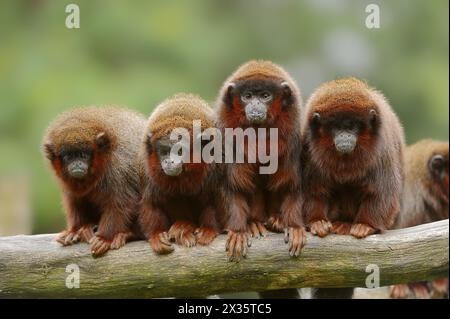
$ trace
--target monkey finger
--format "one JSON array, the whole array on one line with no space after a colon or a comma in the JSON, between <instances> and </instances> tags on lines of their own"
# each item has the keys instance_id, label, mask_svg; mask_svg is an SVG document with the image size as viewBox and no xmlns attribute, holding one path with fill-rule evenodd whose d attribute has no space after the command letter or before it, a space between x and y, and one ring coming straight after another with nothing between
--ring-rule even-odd
<instances>
[{"instance_id":1,"label":"monkey finger","mask_svg":"<svg viewBox=\"0 0 450 319\"><path fill-rule=\"evenodd\" d=\"M115 235L111 243L111 249L118 249L124 246L125 245L127 240L131 234L129 233L123 233L123 232Z\"/></svg>"},{"instance_id":2,"label":"monkey finger","mask_svg":"<svg viewBox=\"0 0 450 319\"><path fill-rule=\"evenodd\" d=\"M250 236L246 236L246 243L248 247L251 247L252 243L252 238Z\"/></svg>"},{"instance_id":3,"label":"monkey finger","mask_svg":"<svg viewBox=\"0 0 450 319\"><path fill-rule=\"evenodd\" d=\"M61 244L64 245L65 239L67 235L68 232L65 230L63 231L56 236L55 241L56 241Z\"/></svg>"},{"instance_id":4,"label":"monkey finger","mask_svg":"<svg viewBox=\"0 0 450 319\"><path fill-rule=\"evenodd\" d=\"M231 234L228 239L226 249L228 253L228 256L230 256L232 255L235 248L236 238L236 234Z\"/></svg>"},{"instance_id":5,"label":"monkey finger","mask_svg":"<svg viewBox=\"0 0 450 319\"><path fill-rule=\"evenodd\" d=\"M167 246L171 246L172 244L167 233L168 232L162 232L164 233L160 233L158 237L160 242L165 245Z\"/></svg>"},{"instance_id":6,"label":"monkey finger","mask_svg":"<svg viewBox=\"0 0 450 319\"><path fill-rule=\"evenodd\" d=\"M81 227L78 233L80 237L80 240L84 242L88 242L92 239L91 238L95 236L93 229L94 228L90 225L86 226Z\"/></svg>"},{"instance_id":7,"label":"monkey finger","mask_svg":"<svg viewBox=\"0 0 450 319\"><path fill-rule=\"evenodd\" d=\"M234 253L236 260L239 260L241 256L241 253L243 249L243 240L244 240L241 235L237 240L236 245L234 251Z\"/></svg>"},{"instance_id":8,"label":"monkey finger","mask_svg":"<svg viewBox=\"0 0 450 319\"><path fill-rule=\"evenodd\" d=\"M261 237L266 237L267 235L267 230L263 224L259 222L257 222L256 225L258 229L258 231Z\"/></svg>"},{"instance_id":9,"label":"monkey finger","mask_svg":"<svg viewBox=\"0 0 450 319\"><path fill-rule=\"evenodd\" d=\"M289 241L289 233L288 228L285 228L284 231L284 242L287 244Z\"/></svg>"},{"instance_id":10,"label":"monkey finger","mask_svg":"<svg viewBox=\"0 0 450 319\"><path fill-rule=\"evenodd\" d=\"M252 237L259 238L259 231L257 226L256 223L252 222L252 224L251 222L249 226L250 230L250 233Z\"/></svg>"},{"instance_id":11,"label":"monkey finger","mask_svg":"<svg viewBox=\"0 0 450 319\"><path fill-rule=\"evenodd\" d=\"M248 246L249 248L248 243L244 243L242 252L242 256L243 258L247 258L248 250Z\"/></svg>"},{"instance_id":12,"label":"monkey finger","mask_svg":"<svg viewBox=\"0 0 450 319\"><path fill-rule=\"evenodd\" d=\"M76 232L70 231L67 235L64 241L64 245L67 246L65 245L70 245L75 242L74 239L74 238L76 234Z\"/></svg>"},{"instance_id":13,"label":"monkey finger","mask_svg":"<svg viewBox=\"0 0 450 319\"><path fill-rule=\"evenodd\" d=\"M107 241L97 236L95 236L93 241L92 242L91 247L91 251L94 256L99 256L105 253L109 250L110 246L110 243Z\"/></svg>"},{"instance_id":14,"label":"monkey finger","mask_svg":"<svg viewBox=\"0 0 450 319\"><path fill-rule=\"evenodd\" d=\"M306 232L304 228L300 228L299 231L299 243L295 252L295 257L298 257L300 254L302 250L306 243Z\"/></svg>"}]
</instances>

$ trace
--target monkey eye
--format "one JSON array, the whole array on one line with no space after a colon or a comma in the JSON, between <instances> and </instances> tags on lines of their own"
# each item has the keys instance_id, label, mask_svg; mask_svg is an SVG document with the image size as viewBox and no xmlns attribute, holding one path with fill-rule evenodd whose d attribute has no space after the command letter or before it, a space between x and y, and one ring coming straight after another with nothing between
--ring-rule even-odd
<instances>
[{"instance_id":1,"label":"monkey eye","mask_svg":"<svg viewBox=\"0 0 450 319\"><path fill-rule=\"evenodd\" d=\"M266 91L262 93L261 94L260 96L263 102L267 102L267 101L271 100L272 96L269 92Z\"/></svg>"},{"instance_id":2,"label":"monkey eye","mask_svg":"<svg viewBox=\"0 0 450 319\"><path fill-rule=\"evenodd\" d=\"M438 154L433 156L430 161L430 165L431 169L437 171L441 171L445 166L445 160L443 156Z\"/></svg>"},{"instance_id":3,"label":"monkey eye","mask_svg":"<svg viewBox=\"0 0 450 319\"><path fill-rule=\"evenodd\" d=\"M253 95L250 91L246 91L242 96L242 100L246 102L252 99Z\"/></svg>"}]
</instances>

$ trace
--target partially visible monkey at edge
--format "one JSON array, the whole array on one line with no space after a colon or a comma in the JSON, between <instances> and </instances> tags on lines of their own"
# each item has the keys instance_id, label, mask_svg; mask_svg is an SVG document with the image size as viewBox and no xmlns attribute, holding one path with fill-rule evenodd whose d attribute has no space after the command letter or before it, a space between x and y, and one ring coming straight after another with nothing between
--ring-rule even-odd
<instances>
[{"instance_id":1,"label":"partially visible monkey at edge","mask_svg":"<svg viewBox=\"0 0 450 319\"><path fill-rule=\"evenodd\" d=\"M449 218L449 142L426 139L418 142L408 147L406 151L405 162L405 185L404 189L401 209L393 228L404 228L441 220ZM391 286L390 290L392 298L405 298L409 296L414 296L418 298L443 297L448 297L448 278L443 278L428 282L422 282L410 284L403 284Z\"/></svg>"},{"instance_id":2,"label":"partially visible monkey at edge","mask_svg":"<svg viewBox=\"0 0 450 319\"><path fill-rule=\"evenodd\" d=\"M224 225L228 233L226 248L230 261L239 261L241 257L246 257L251 236L257 237L266 235L265 222L270 229L279 232L285 230L285 238L290 256L298 256L307 239L301 211L300 176L299 160L300 144L300 114L301 98L299 90L295 82L283 68L269 61L254 60L243 64L226 80L220 92L217 104L217 126L223 133L226 128L263 129L266 133L265 143L270 147L269 128L278 128L278 140L273 142L278 142L278 167L274 174L260 174L261 162L249 163L247 151L257 149L258 141L254 144L245 139L243 143L244 147L245 163L226 164L226 179L224 187L227 200L227 217Z\"/></svg>"},{"instance_id":3,"label":"partially visible monkey at edge","mask_svg":"<svg viewBox=\"0 0 450 319\"><path fill-rule=\"evenodd\" d=\"M133 111L112 107L83 107L64 112L50 125L43 139L43 151L60 183L62 192L63 204L66 215L67 229L58 235L56 240L64 246L80 242L89 242L93 256L101 255L110 249L121 248L136 232L137 206L140 196L138 169L135 163L145 125L145 118ZM94 232L96 225L98 229Z\"/></svg>"},{"instance_id":4,"label":"partially visible monkey at edge","mask_svg":"<svg viewBox=\"0 0 450 319\"><path fill-rule=\"evenodd\" d=\"M144 142L140 155L140 163L145 171L142 182L143 196L140 209L139 224L153 251L159 254L165 254L170 253L174 250L173 243L187 247L191 247L197 244L209 245L222 230L218 220L218 210L221 206L216 195L217 183L214 163L206 163L203 159L198 163L193 162L193 158L197 150L193 146L194 140L202 137L193 135L193 121L200 120L202 130L214 127L212 110L207 103L198 96L180 93L162 102L150 116L145 133ZM182 145L189 150L190 162L174 158L171 154L172 147L179 142L170 139L171 131L177 128L186 129L189 133L190 145Z\"/></svg>"}]
</instances>

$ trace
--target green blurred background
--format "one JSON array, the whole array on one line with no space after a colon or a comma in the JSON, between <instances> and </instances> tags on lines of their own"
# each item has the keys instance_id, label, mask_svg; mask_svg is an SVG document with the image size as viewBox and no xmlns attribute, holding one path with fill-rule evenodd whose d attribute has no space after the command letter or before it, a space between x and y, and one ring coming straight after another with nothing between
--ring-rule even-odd
<instances>
[{"instance_id":1,"label":"green blurred background","mask_svg":"<svg viewBox=\"0 0 450 319\"><path fill-rule=\"evenodd\" d=\"M448 0L423 0L367 1L354 0L214 1L209 0L177 1L118 1L80 0L74 1L34 0L1 0L0 8L0 234L57 232L65 226L57 185L41 157L39 146L45 127L60 112L76 105L109 104L129 106L148 115L159 101L179 91L198 93L210 102L214 100L223 81L239 64L254 58L270 59L286 67L298 82L305 98L322 82L339 77L351 75L361 77L385 93L403 122L409 144L426 137L448 139L449 93L449 31ZM377 3L381 10L381 29L367 29L365 8L368 3ZM67 29L65 8L68 3L78 3L81 13L81 29Z\"/></svg>"}]
</instances>

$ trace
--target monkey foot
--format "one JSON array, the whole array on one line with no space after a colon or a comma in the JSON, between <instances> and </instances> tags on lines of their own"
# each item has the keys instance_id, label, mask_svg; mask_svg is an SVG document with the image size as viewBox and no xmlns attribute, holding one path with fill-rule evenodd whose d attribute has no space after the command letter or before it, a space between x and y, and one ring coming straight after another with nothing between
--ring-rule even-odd
<instances>
[{"instance_id":1,"label":"monkey foot","mask_svg":"<svg viewBox=\"0 0 450 319\"><path fill-rule=\"evenodd\" d=\"M60 233L57 236L55 240L59 243L65 246L71 245L76 243L79 242L80 239L79 232L78 230L65 230Z\"/></svg>"},{"instance_id":2,"label":"monkey foot","mask_svg":"<svg viewBox=\"0 0 450 319\"><path fill-rule=\"evenodd\" d=\"M363 238L367 237L367 236L375 233L376 231L376 229L375 229L370 226L366 224L357 223L352 225L350 231L350 235L351 235L357 238Z\"/></svg>"},{"instance_id":3,"label":"monkey foot","mask_svg":"<svg viewBox=\"0 0 450 319\"><path fill-rule=\"evenodd\" d=\"M128 240L128 239L132 237L133 233L129 231L127 232L120 232L116 234L113 238L111 242L111 249L118 249L124 246Z\"/></svg>"},{"instance_id":4,"label":"monkey foot","mask_svg":"<svg viewBox=\"0 0 450 319\"><path fill-rule=\"evenodd\" d=\"M414 283L410 285L410 286L414 294L417 299L430 299L431 297L431 296L426 283Z\"/></svg>"},{"instance_id":5,"label":"monkey foot","mask_svg":"<svg viewBox=\"0 0 450 319\"><path fill-rule=\"evenodd\" d=\"M209 245L215 238L219 234L218 231L212 228L208 227L201 227L196 229L195 234L197 242L200 245Z\"/></svg>"},{"instance_id":6,"label":"monkey foot","mask_svg":"<svg viewBox=\"0 0 450 319\"><path fill-rule=\"evenodd\" d=\"M443 295L448 293L448 287L449 281L448 283L448 278L440 278L442 279L433 280L431 284L434 291L435 291L439 294Z\"/></svg>"},{"instance_id":7,"label":"monkey foot","mask_svg":"<svg viewBox=\"0 0 450 319\"><path fill-rule=\"evenodd\" d=\"M292 257L297 257L299 256L302 249L306 243L306 231L304 227L290 227L285 229L285 243L287 243L289 247L289 255Z\"/></svg>"},{"instance_id":8,"label":"monkey foot","mask_svg":"<svg viewBox=\"0 0 450 319\"><path fill-rule=\"evenodd\" d=\"M261 222L255 221L249 223L249 229L251 237L257 238L261 238L266 236L267 234L267 230L264 225Z\"/></svg>"},{"instance_id":9,"label":"monkey foot","mask_svg":"<svg viewBox=\"0 0 450 319\"><path fill-rule=\"evenodd\" d=\"M335 234L342 235L348 235L350 234L350 230L352 225L350 223L342 222L337 221L332 223L331 232Z\"/></svg>"},{"instance_id":10,"label":"monkey foot","mask_svg":"<svg viewBox=\"0 0 450 319\"><path fill-rule=\"evenodd\" d=\"M158 254L168 254L172 252L173 252L174 248L171 242L167 232L160 232L151 236L149 240L149 243L154 252Z\"/></svg>"},{"instance_id":11,"label":"monkey foot","mask_svg":"<svg viewBox=\"0 0 450 319\"><path fill-rule=\"evenodd\" d=\"M267 222L267 226L270 230L274 232L281 233L284 231L284 226L280 216L276 216L274 215L270 217L269 218Z\"/></svg>"},{"instance_id":12,"label":"monkey foot","mask_svg":"<svg viewBox=\"0 0 450 319\"><path fill-rule=\"evenodd\" d=\"M327 220L317 220L311 223L310 224L310 232L314 235L316 235L320 237L324 237L330 233L332 226L332 224Z\"/></svg>"},{"instance_id":13,"label":"monkey foot","mask_svg":"<svg viewBox=\"0 0 450 319\"><path fill-rule=\"evenodd\" d=\"M400 285L396 285L390 286L390 294L391 298L396 299L406 299L410 291L408 285L404 284L398 284Z\"/></svg>"},{"instance_id":14,"label":"monkey foot","mask_svg":"<svg viewBox=\"0 0 450 319\"><path fill-rule=\"evenodd\" d=\"M196 228L194 224L184 221L176 221L170 228L168 232L169 238L174 241L179 245L187 247L192 247L196 245L196 238L194 234Z\"/></svg>"},{"instance_id":15,"label":"monkey foot","mask_svg":"<svg viewBox=\"0 0 450 319\"><path fill-rule=\"evenodd\" d=\"M92 255L96 257L105 254L111 247L111 242L97 235L93 237L92 237L89 243L90 243L91 251Z\"/></svg>"},{"instance_id":16,"label":"monkey foot","mask_svg":"<svg viewBox=\"0 0 450 319\"><path fill-rule=\"evenodd\" d=\"M226 250L229 261L234 261L239 262L242 256L244 259L247 255L248 249L251 246L250 237L247 232L240 232L228 231L228 235L226 243Z\"/></svg>"},{"instance_id":17,"label":"monkey foot","mask_svg":"<svg viewBox=\"0 0 450 319\"><path fill-rule=\"evenodd\" d=\"M91 225L84 225L78 230L79 240L82 242L90 243L88 242L95 236L93 228L95 226Z\"/></svg>"}]
</instances>

